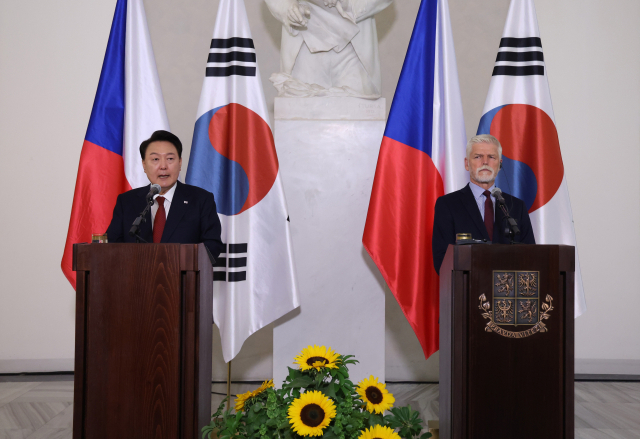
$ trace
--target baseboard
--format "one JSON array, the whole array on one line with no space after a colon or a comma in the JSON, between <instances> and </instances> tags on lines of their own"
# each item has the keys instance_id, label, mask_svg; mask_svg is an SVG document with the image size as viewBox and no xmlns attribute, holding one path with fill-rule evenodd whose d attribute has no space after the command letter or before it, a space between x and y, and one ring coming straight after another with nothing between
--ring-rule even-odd
<instances>
[{"instance_id":1,"label":"baseboard","mask_svg":"<svg viewBox=\"0 0 640 439\"><path fill-rule=\"evenodd\" d=\"M67 359L19 359L15 360L11 359L0 359L0 374L19 373L39 373L67 371L74 371L74 358L69 358Z\"/></svg>"},{"instance_id":2,"label":"baseboard","mask_svg":"<svg viewBox=\"0 0 640 439\"><path fill-rule=\"evenodd\" d=\"M577 376L582 375L586 376L599 375L619 375L636 376L640 375L640 360L605 359L581 359L575 358L575 373Z\"/></svg>"},{"instance_id":3,"label":"baseboard","mask_svg":"<svg viewBox=\"0 0 640 439\"><path fill-rule=\"evenodd\" d=\"M609 376L614 375L640 376L640 360L600 359L575 359L575 374L584 376L605 375ZM0 374L17 373L39 373L66 371L74 371L74 358L66 359L44 359L0 360ZM423 382L419 379L391 379L391 377L386 377L391 381L400 381Z\"/></svg>"}]
</instances>

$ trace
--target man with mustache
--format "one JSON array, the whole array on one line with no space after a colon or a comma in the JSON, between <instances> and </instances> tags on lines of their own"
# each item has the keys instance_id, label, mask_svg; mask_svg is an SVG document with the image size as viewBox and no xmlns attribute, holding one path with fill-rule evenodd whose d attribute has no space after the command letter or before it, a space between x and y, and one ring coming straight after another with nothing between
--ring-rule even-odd
<instances>
[{"instance_id":1,"label":"man with mustache","mask_svg":"<svg viewBox=\"0 0 640 439\"><path fill-rule=\"evenodd\" d=\"M435 207L432 247L434 266L438 274L449 244L455 243L457 233L470 233L473 239L490 241L496 243L509 244L509 239L504 233L505 226L504 215L500 208L496 208L496 200L492 193L497 175L500 170L502 161L502 148L498 140L493 136L485 134L474 136L468 141L464 168L470 173L470 183L461 189L438 198ZM508 194L502 193L510 215L517 223L521 233L514 238L515 242L530 244L535 244L535 239L526 205L523 201Z\"/></svg>"}]
</instances>

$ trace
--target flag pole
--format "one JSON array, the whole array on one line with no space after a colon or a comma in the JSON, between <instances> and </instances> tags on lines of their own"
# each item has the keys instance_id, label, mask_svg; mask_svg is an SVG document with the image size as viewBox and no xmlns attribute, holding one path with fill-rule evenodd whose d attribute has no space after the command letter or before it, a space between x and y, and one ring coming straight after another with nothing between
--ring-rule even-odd
<instances>
[{"instance_id":1,"label":"flag pole","mask_svg":"<svg viewBox=\"0 0 640 439\"><path fill-rule=\"evenodd\" d=\"M231 362L230 360L227 364L227 411L231 410L230 409L230 398L231 394L230 390L231 378Z\"/></svg>"}]
</instances>

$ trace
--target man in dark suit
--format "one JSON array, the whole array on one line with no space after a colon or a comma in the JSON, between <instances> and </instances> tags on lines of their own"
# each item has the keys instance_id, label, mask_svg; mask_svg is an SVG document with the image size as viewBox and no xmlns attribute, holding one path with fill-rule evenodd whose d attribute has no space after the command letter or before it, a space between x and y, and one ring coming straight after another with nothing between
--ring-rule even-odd
<instances>
[{"instance_id":1,"label":"man in dark suit","mask_svg":"<svg viewBox=\"0 0 640 439\"><path fill-rule=\"evenodd\" d=\"M432 247L434 266L438 274L449 244L455 244L457 233L470 233L473 239L508 244L510 239L504 234L506 223L504 214L500 208L496 208L496 198L491 194L495 186L495 179L501 167L502 157L502 148L498 140L490 135L479 135L471 138L468 142L464 168L470 173L470 183L462 189L438 198L435 208ZM508 194L502 193L511 217L515 219L521 232L515 237L514 242L535 244L535 239L526 205L523 201Z\"/></svg>"},{"instance_id":2,"label":"man in dark suit","mask_svg":"<svg viewBox=\"0 0 640 439\"><path fill-rule=\"evenodd\" d=\"M151 183L160 185L161 189L160 193L154 197L155 201L146 217L146 221L141 224L139 234L141 238L148 242L160 243L205 243L213 262L224 249L220 238L221 227L213 194L203 189L177 181L181 167L182 144L175 134L161 130L153 133L151 137L139 146L144 170ZM134 221L146 206L146 197L150 189L148 185L119 195L113 212L113 216L107 232L109 242L136 242L136 238L128 234Z\"/></svg>"}]
</instances>

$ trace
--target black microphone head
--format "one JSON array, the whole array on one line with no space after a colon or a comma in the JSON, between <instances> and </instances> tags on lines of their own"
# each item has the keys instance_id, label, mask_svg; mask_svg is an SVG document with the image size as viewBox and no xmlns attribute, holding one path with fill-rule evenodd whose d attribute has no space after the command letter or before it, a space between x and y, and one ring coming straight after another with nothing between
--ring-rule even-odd
<instances>
[{"instance_id":1,"label":"black microphone head","mask_svg":"<svg viewBox=\"0 0 640 439\"><path fill-rule=\"evenodd\" d=\"M152 184L150 188L150 190L146 196L146 199L148 203L152 203L153 201L153 197L161 192L161 186L157 184Z\"/></svg>"},{"instance_id":2,"label":"black microphone head","mask_svg":"<svg viewBox=\"0 0 640 439\"><path fill-rule=\"evenodd\" d=\"M493 192L492 190L492 195L495 197L497 197L497 195L502 195L502 192L500 188L498 187L494 187Z\"/></svg>"}]
</instances>

